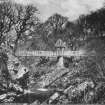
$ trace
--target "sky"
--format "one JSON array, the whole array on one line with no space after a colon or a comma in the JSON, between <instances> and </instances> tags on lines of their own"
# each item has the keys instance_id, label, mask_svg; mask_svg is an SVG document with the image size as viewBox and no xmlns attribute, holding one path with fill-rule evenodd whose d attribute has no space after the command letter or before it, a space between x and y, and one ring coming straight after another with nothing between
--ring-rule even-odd
<instances>
[{"instance_id":1,"label":"sky","mask_svg":"<svg viewBox=\"0 0 105 105\"><path fill-rule=\"evenodd\" d=\"M105 0L12 0L14 1L21 4L28 5L26 4L31 4L35 5L38 9L40 13L40 17L42 21L44 21L48 19L48 17L52 16L53 14L58 13L69 18L70 21L75 21L73 20L79 19L77 18L81 15L86 15L92 12L92 11L96 11L101 8L102 8L105 2Z\"/></svg>"}]
</instances>

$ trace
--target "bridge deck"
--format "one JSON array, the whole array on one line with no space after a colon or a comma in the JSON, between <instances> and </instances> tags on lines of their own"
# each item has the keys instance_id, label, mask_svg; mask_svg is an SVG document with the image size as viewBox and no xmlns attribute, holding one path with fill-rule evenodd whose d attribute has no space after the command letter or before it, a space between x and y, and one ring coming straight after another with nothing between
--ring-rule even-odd
<instances>
[{"instance_id":1,"label":"bridge deck","mask_svg":"<svg viewBox=\"0 0 105 105\"><path fill-rule=\"evenodd\" d=\"M68 56L66 57L75 56L87 56L87 54L83 51L82 50L78 51L71 51L67 50L69 51L20 51L16 52L16 54L14 55L19 56L43 56L50 57L63 56Z\"/></svg>"}]
</instances>

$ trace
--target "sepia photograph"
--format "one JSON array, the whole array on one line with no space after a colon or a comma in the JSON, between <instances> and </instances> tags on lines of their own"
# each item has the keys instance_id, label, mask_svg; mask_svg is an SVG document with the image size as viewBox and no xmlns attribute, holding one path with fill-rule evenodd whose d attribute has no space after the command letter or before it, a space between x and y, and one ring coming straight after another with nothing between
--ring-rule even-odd
<instances>
[{"instance_id":1,"label":"sepia photograph","mask_svg":"<svg viewBox=\"0 0 105 105\"><path fill-rule=\"evenodd\" d=\"M105 0L0 0L0 105L104 105L105 103Z\"/></svg>"}]
</instances>

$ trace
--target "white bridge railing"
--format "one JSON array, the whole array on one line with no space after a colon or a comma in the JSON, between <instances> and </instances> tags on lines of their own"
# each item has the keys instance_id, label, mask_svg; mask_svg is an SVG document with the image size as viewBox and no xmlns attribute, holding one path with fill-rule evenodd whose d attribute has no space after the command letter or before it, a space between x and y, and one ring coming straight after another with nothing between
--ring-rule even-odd
<instances>
[{"instance_id":1,"label":"white bridge railing","mask_svg":"<svg viewBox=\"0 0 105 105\"><path fill-rule=\"evenodd\" d=\"M51 57L62 56L66 56L64 57L68 56L66 57L75 56L86 56L90 55L84 52L86 51L81 50L77 51L73 51L67 50L69 51L19 51L14 54L17 56L42 56Z\"/></svg>"}]
</instances>

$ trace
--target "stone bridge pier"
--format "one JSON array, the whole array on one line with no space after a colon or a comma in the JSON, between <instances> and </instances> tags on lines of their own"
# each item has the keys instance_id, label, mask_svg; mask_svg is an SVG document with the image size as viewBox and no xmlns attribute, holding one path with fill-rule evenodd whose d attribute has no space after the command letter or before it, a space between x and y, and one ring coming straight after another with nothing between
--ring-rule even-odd
<instances>
[{"instance_id":1,"label":"stone bridge pier","mask_svg":"<svg viewBox=\"0 0 105 105\"><path fill-rule=\"evenodd\" d=\"M64 42L60 39L59 38L55 44L55 46L58 52L63 52L66 47L66 43ZM57 67L60 68L64 68L64 57L63 56L59 56L58 59Z\"/></svg>"},{"instance_id":2,"label":"stone bridge pier","mask_svg":"<svg viewBox=\"0 0 105 105\"><path fill-rule=\"evenodd\" d=\"M60 68L64 68L64 57L62 56L58 58L58 60L57 67Z\"/></svg>"}]
</instances>

